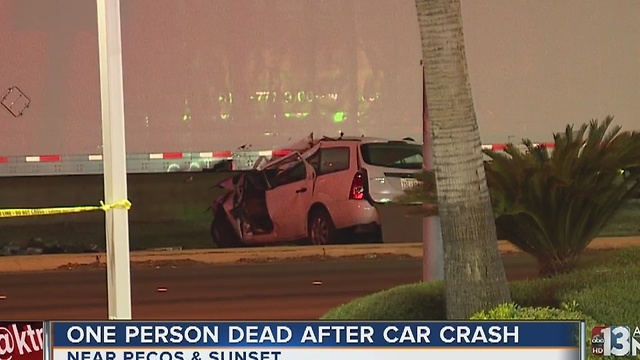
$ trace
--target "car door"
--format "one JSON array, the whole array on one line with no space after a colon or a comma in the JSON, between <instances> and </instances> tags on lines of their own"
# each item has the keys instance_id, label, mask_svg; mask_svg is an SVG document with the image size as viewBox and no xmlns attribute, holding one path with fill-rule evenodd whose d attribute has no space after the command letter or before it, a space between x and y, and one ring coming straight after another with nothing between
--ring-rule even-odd
<instances>
[{"instance_id":1,"label":"car door","mask_svg":"<svg viewBox=\"0 0 640 360\"><path fill-rule=\"evenodd\" d=\"M306 232L307 212L311 204L314 183L316 175L314 170L297 152L294 156L264 169L270 186L266 193L266 203L276 233L277 241L288 241L303 238L307 236Z\"/></svg>"},{"instance_id":2,"label":"car door","mask_svg":"<svg viewBox=\"0 0 640 360\"><path fill-rule=\"evenodd\" d=\"M357 168L357 160L355 156L350 155L355 152L355 143L341 142L330 142L322 144L318 153L307 159L316 171L316 176L314 196L314 200L323 204L327 209L332 217L335 226L339 228L350 226L351 222L352 216L343 216L344 212L352 213L351 207L344 205L348 205L350 188Z\"/></svg>"}]
</instances>

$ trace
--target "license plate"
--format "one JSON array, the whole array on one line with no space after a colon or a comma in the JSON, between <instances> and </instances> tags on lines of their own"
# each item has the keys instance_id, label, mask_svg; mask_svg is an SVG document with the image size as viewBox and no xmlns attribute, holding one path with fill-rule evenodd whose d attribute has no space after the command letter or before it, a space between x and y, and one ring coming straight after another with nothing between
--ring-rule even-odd
<instances>
[{"instance_id":1,"label":"license plate","mask_svg":"<svg viewBox=\"0 0 640 360\"><path fill-rule=\"evenodd\" d=\"M416 187L420 186L421 182L417 179L413 178L401 178L401 186L402 190L407 190L416 188Z\"/></svg>"}]
</instances>

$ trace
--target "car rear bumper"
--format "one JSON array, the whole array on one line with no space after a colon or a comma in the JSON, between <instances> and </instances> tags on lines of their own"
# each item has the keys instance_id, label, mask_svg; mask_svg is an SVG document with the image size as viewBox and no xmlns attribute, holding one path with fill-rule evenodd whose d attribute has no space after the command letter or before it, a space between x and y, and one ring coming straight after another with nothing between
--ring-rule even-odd
<instances>
[{"instance_id":1,"label":"car rear bumper","mask_svg":"<svg viewBox=\"0 0 640 360\"><path fill-rule=\"evenodd\" d=\"M364 226L375 226L380 224L380 218L377 210L369 201L363 200L347 200L336 203L331 209L329 209L335 226L339 229Z\"/></svg>"}]
</instances>

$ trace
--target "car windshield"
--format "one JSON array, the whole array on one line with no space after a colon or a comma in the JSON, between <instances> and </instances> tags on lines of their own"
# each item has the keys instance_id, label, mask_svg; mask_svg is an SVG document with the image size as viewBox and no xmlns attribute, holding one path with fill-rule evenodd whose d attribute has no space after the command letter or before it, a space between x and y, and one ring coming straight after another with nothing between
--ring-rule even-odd
<instances>
[{"instance_id":1,"label":"car windshield","mask_svg":"<svg viewBox=\"0 0 640 360\"><path fill-rule=\"evenodd\" d=\"M404 169L421 169L423 164L422 150L422 146L417 144L410 144L402 142L389 142L387 143L374 143L364 144L360 146L364 162L370 165L393 168Z\"/></svg>"}]
</instances>

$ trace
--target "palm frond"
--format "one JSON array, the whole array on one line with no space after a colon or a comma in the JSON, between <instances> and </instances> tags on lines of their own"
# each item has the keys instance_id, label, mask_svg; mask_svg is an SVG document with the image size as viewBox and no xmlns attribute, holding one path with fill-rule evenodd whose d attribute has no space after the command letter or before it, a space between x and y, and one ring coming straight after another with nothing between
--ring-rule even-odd
<instances>
[{"instance_id":1,"label":"palm frond","mask_svg":"<svg viewBox=\"0 0 640 360\"><path fill-rule=\"evenodd\" d=\"M553 152L544 145L537 145L528 139L522 139L523 150L513 144L508 144L503 151L482 150L489 160L484 163L486 179L490 194L499 237L537 258L543 274L552 274L568 270L580 254L616 213L622 204L640 194L640 133L624 131L618 126L612 126L613 117L608 117L601 121L593 120L575 130L573 125L566 125L564 132L555 133ZM417 176L421 181L421 186L408 191L396 201L402 204L423 204L414 214L425 216L437 215L437 196L434 171L424 171Z\"/></svg>"},{"instance_id":2,"label":"palm frond","mask_svg":"<svg viewBox=\"0 0 640 360\"><path fill-rule=\"evenodd\" d=\"M437 191L434 171L428 170L424 170L414 175L419 182L417 186L411 189L405 190L404 194L393 200L394 203L404 205L424 205L419 207L412 206L407 208L406 215L433 216L438 215L437 206Z\"/></svg>"},{"instance_id":3,"label":"palm frond","mask_svg":"<svg viewBox=\"0 0 640 360\"><path fill-rule=\"evenodd\" d=\"M611 127L612 116L601 122L594 120L575 131L573 126L568 125L563 133L554 134L554 149L551 155L545 147L536 147L530 140L524 139L523 144L527 150L523 152L513 150L505 151L508 156L488 151L484 152L492 159L486 166L487 179L496 212L498 231L517 247L539 259L540 263L553 268L542 271L552 273L565 270L597 235L625 201L638 195L640 175L634 169L640 168L640 136L634 132L623 132L619 126ZM621 175L620 169L629 169L626 177Z\"/></svg>"}]
</instances>

